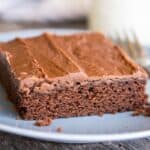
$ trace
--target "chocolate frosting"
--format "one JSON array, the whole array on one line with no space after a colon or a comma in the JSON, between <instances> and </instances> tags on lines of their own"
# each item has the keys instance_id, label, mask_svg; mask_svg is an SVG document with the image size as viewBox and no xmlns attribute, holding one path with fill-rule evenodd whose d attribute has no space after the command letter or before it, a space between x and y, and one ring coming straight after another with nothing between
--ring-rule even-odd
<instances>
[{"instance_id":1,"label":"chocolate frosting","mask_svg":"<svg viewBox=\"0 0 150 150\"><path fill-rule=\"evenodd\" d=\"M89 34L82 34L67 36L55 36L53 37L53 41L73 59L77 62L79 66L83 69L88 76L96 76L119 75L128 75L133 73L137 70L136 69L131 63L130 64L121 52L120 48L107 39L102 35L97 33L93 33Z\"/></svg>"},{"instance_id":2,"label":"chocolate frosting","mask_svg":"<svg viewBox=\"0 0 150 150\"><path fill-rule=\"evenodd\" d=\"M12 41L6 43L2 43L0 44L0 48L6 56L9 63L10 63L12 70L15 74L18 77L28 75L32 75L41 76L42 74L40 70L36 65L31 55L30 57L29 50L26 45L23 41L23 40L18 38Z\"/></svg>"},{"instance_id":3,"label":"chocolate frosting","mask_svg":"<svg viewBox=\"0 0 150 150\"><path fill-rule=\"evenodd\" d=\"M46 35L48 34L43 34L43 35L38 37L27 39L24 40L25 44L29 47L31 54L38 62L39 64L43 69L48 77L52 78L55 77L67 75L67 74L75 72L79 72L79 71L78 67L71 62L55 45L52 41L51 38L51 36Z\"/></svg>"},{"instance_id":4,"label":"chocolate frosting","mask_svg":"<svg viewBox=\"0 0 150 150\"><path fill-rule=\"evenodd\" d=\"M10 64L13 72L15 73L18 78L28 78L34 76L40 78L45 78L54 79L60 77L68 77L69 74L75 74L80 73L81 78L94 77L114 76L131 75L138 71L139 67L130 60L122 51L119 47L115 45L99 33L84 33L72 35L60 36L46 33L41 36L23 39L19 38L12 41L0 44L0 48L3 53L5 53ZM44 85L45 87L48 85Z\"/></svg>"}]
</instances>

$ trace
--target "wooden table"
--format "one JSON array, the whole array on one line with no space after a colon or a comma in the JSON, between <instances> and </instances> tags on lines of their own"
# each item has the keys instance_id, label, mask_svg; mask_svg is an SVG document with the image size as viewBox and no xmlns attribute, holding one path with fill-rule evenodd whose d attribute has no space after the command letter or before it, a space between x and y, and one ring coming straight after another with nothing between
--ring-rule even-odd
<instances>
[{"instance_id":1,"label":"wooden table","mask_svg":"<svg viewBox=\"0 0 150 150\"><path fill-rule=\"evenodd\" d=\"M0 132L0 150L39 150L150 150L150 140L146 139L142 139L130 141L120 142L108 142L92 144L67 144L48 142L36 140L31 139L14 135L9 134Z\"/></svg>"},{"instance_id":2,"label":"wooden table","mask_svg":"<svg viewBox=\"0 0 150 150\"><path fill-rule=\"evenodd\" d=\"M69 149L74 150L150 150L150 139L141 139L129 141L119 142L108 142L92 144L64 144L49 142L41 141L23 137L6 133L0 132L0 150L30 150L34 149L39 150L71 150ZM27 28L37 28L50 27L54 28L59 27L67 28L65 27L74 28L86 29L86 25L85 21L81 21L83 22L71 22L67 24L50 23L45 25L40 25L35 23L25 24L16 24L4 23L0 23L0 32L6 32L6 31L22 29Z\"/></svg>"}]
</instances>

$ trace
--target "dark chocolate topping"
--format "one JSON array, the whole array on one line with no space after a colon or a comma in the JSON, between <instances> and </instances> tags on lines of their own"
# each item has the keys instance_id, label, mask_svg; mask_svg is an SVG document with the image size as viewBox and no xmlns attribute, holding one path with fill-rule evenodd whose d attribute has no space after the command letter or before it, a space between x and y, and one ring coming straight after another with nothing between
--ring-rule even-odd
<instances>
[{"instance_id":1,"label":"dark chocolate topping","mask_svg":"<svg viewBox=\"0 0 150 150\"><path fill-rule=\"evenodd\" d=\"M27 74L28 76L33 75L37 77L41 76L50 78L51 79L57 77L62 77L71 74L78 73L82 72L83 76L90 77L118 76L127 75L131 75L139 71L139 67L132 62L122 51L119 47L116 46L108 40L102 35L98 33L84 33L80 34L65 36L59 36L48 34L44 34L40 36L31 38L23 39L18 39L11 41L7 43L0 43L0 49L7 53L9 62L11 63L12 69L18 76L22 76Z\"/></svg>"}]
</instances>

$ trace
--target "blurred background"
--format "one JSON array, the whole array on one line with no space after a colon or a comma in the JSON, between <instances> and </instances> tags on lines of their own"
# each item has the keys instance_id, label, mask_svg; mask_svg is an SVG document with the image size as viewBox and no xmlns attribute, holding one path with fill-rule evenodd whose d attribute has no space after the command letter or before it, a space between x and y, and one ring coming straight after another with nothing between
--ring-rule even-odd
<instances>
[{"instance_id":1,"label":"blurred background","mask_svg":"<svg viewBox=\"0 0 150 150\"><path fill-rule=\"evenodd\" d=\"M149 8L150 4L150 0L0 0L0 31L16 30L24 28L73 28L84 29L97 30L113 36L118 32L120 33L124 31L129 31L134 30L138 34L139 38L147 44L150 38L150 34L148 34L150 23L149 14L150 16L150 10Z\"/></svg>"},{"instance_id":2,"label":"blurred background","mask_svg":"<svg viewBox=\"0 0 150 150\"><path fill-rule=\"evenodd\" d=\"M27 28L80 28L84 29L87 28L87 19L91 4L92 0L1 0L0 3L0 32L3 28L3 31L7 30Z\"/></svg>"},{"instance_id":3,"label":"blurred background","mask_svg":"<svg viewBox=\"0 0 150 150\"><path fill-rule=\"evenodd\" d=\"M119 44L127 50L128 54L138 62L143 64L143 57L146 58L146 64L150 65L149 58L147 59L147 54L143 56L143 48L142 46L150 47L150 18L149 20L150 12L150 0L0 0L0 32L4 32L12 30L30 29L43 28L51 28L80 29L96 31L100 31L104 33L115 42ZM142 56L142 61L140 60Z\"/></svg>"}]
</instances>

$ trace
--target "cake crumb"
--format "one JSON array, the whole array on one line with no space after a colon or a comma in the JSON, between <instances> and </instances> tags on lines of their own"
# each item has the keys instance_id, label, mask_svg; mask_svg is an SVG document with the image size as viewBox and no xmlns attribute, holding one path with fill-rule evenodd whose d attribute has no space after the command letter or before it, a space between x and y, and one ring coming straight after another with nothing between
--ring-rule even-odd
<instances>
[{"instance_id":1,"label":"cake crumb","mask_svg":"<svg viewBox=\"0 0 150 150\"><path fill-rule=\"evenodd\" d=\"M58 127L57 129L56 127L56 132L60 132L58 133L62 132L62 127Z\"/></svg>"},{"instance_id":2,"label":"cake crumb","mask_svg":"<svg viewBox=\"0 0 150 150\"><path fill-rule=\"evenodd\" d=\"M36 126L47 126L51 124L52 123L52 119L47 117L46 118L39 120L38 119L35 123Z\"/></svg>"},{"instance_id":3,"label":"cake crumb","mask_svg":"<svg viewBox=\"0 0 150 150\"><path fill-rule=\"evenodd\" d=\"M143 107L138 109L134 111L132 115L135 116L143 115L144 116L150 116L150 105L147 105L143 106Z\"/></svg>"}]
</instances>

